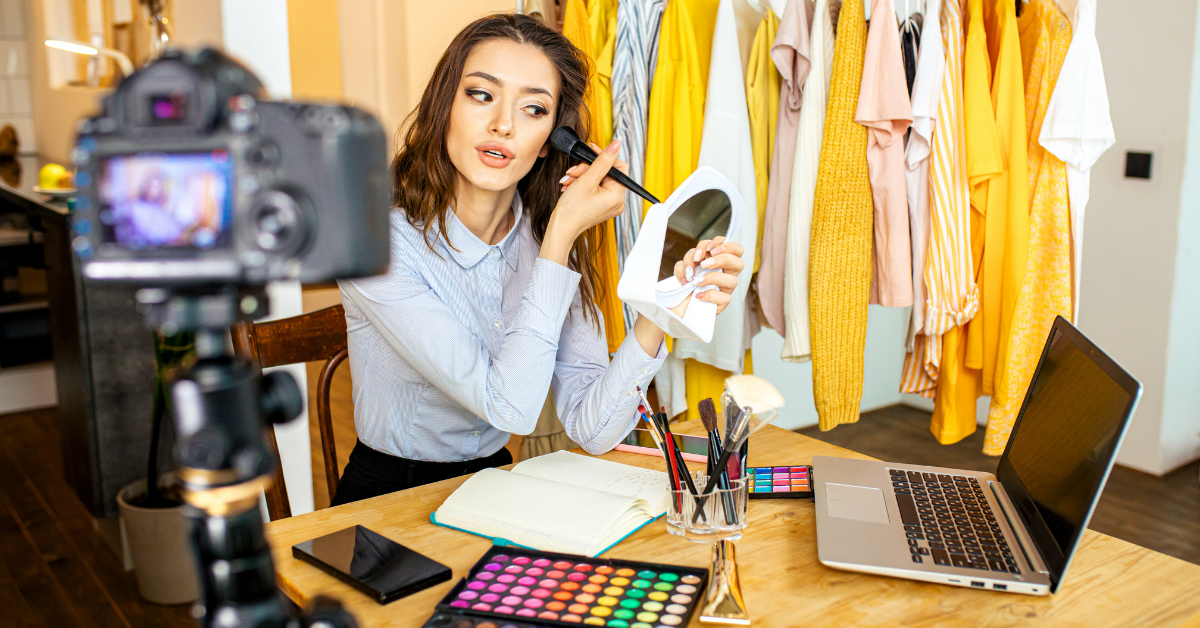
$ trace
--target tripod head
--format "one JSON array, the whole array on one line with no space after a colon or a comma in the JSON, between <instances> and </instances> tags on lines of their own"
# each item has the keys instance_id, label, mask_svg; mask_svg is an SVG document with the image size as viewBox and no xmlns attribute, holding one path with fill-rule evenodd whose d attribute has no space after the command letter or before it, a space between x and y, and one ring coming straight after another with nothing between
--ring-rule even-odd
<instances>
[{"instance_id":1,"label":"tripod head","mask_svg":"<svg viewBox=\"0 0 1200 628\"><path fill-rule=\"evenodd\" d=\"M203 596L195 610L200 626L294 628L311 625L326 628L355 627L354 619L332 600L320 600L301 618L290 617L276 588L273 563L261 522L259 504L261 491L271 484L275 460L262 432L273 424L290 422L302 412L304 397L295 380L284 371L262 375L257 365L232 353L225 338L231 325L239 319L262 317L268 310L268 300L264 288L228 286L180 288L145 288L136 293L139 306L149 325L171 334L180 331L195 331L197 361L171 385L177 441L174 453L180 466L178 472L191 521L190 540L200 573Z\"/></svg>"}]
</instances>

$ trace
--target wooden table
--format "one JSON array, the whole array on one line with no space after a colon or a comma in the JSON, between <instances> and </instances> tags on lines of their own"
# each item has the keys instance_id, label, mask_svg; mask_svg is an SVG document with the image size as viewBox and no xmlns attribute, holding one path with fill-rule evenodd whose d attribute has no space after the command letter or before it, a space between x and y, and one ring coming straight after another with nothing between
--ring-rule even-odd
<instances>
[{"instance_id":1,"label":"wooden table","mask_svg":"<svg viewBox=\"0 0 1200 628\"><path fill-rule=\"evenodd\" d=\"M1044 625L1096 628L1103 626L1174 626L1194 622L1200 611L1200 567L1090 530L1086 534L1063 585L1054 596L1036 597L960 588L833 570L818 563L814 507L810 500L751 500L749 507L750 523L744 538L736 543L743 592L755 626L1011 626ZM340 598L364 628L379 626L417 628L431 615L436 604L488 548L490 540L430 524L429 516L466 478L455 479L270 523L267 527L281 588L301 607L319 593ZM355 524L363 525L452 567L455 579L383 607L320 570L292 558L291 545ZM712 548L669 535L663 523L654 522L605 553L606 557L708 567ZM807 464L816 455L869 459L862 455L769 425L751 439L750 465ZM602 458L637 466L661 469L662 459L611 451ZM698 422L680 425L679 432L701 434ZM700 626L698 612L690 625Z\"/></svg>"}]
</instances>

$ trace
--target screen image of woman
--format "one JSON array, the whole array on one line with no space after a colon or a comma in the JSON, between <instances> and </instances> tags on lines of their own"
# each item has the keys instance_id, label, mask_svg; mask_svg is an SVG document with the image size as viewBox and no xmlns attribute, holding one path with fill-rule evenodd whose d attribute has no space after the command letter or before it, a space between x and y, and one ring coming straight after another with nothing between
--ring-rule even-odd
<instances>
[{"instance_id":1,"label":"screen image of woman","mask_svg":"<svg viewBox=\"0 0 1200 628\"><path fill-rule=\"evenodd\" d=\"M199 154L143 155L110 159L104 170L105 178L101 185L101 193L108 207L100 216L111 234L110 240L125 247L136 249L160 247L189 247L210 248L223 242L231 211L228 195L231 166L225 152Z\"/></svg>"}]
</instances>

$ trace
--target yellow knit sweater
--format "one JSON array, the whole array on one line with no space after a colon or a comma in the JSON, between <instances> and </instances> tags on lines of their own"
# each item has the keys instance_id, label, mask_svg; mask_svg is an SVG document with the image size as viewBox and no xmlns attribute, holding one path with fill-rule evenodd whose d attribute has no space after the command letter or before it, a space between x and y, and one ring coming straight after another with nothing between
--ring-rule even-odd
<instances>
[{"instance_id":1,"label":"yellow knit sweater","mask_svg":"<svg viewBox=\"0 0 1200 628\"><path fill-rule=\"evenodd\" d=\"M810 263L810 320L814 395L821 430L858 421L863 387L864 357L872 263L872 200L866 157L867 129L854 121L863 69L867 31L862 0L844 0L838 21L832 75L813 209Z\"/></svg>"}]
</instances>

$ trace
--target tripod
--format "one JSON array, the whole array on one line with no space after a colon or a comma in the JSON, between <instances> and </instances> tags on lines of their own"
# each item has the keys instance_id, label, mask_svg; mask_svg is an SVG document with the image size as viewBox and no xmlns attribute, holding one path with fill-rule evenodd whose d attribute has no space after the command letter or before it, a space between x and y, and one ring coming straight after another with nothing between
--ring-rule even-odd
<instances>
[{"instance_id":1,"label":"tripod","mask_svg":"<svg viewBox=\"0 0 1200 628\"><path fill-rule=\"evenodd\" d=\"M275 461L262 432L272 424L289 422L301 413L304 397L294 379L287 373L260 374L257 365L233 355L226 341L227 329L241 317L256 318L266 314L268 301L263 288L223 286L188 289L141 289L136 298L148 324L170 334L180 330L195 330L197 362L171 385L177 440L175 450L190 526L189 539L200 575L202 597L194 610L200 627L243 628L356 628L356 621L335 601L320 597L298 617L291 617L276 586L273 562L263 529L259 507L261 490L270 484Z\"/></svg>"}]
</instances>

